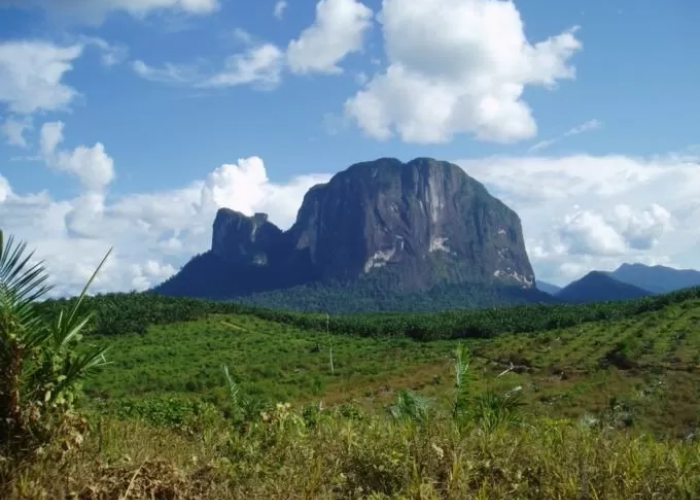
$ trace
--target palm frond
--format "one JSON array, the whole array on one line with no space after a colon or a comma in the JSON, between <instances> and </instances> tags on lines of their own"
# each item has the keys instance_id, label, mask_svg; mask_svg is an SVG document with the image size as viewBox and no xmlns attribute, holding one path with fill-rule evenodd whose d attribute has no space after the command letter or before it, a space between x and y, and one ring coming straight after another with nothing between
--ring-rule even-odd
<instances>
[{"instance_id":1,"label":"palm frond","mask_svg":"<svg viewBox=\"0 0 700 500\"><path fill-rule=\"evenodd\" d=\"M428 398L417 394L411 391L405 389L398 392L396 402L388 406L387 410L390 416L396 420L406 420L416 422L422 422L426 420L432 405L432 401Z\"/></svg>"},{"instance_id":2,"label":"palm frond","mask_svg":"<svg viewBox=\"0 0 700 500\"><path fill-rule=\"evenodd\" d=\"M6 239L0 229L0 310L3 314L3 320L0 324L0 348L6 349L9 335L13 335L18 343L27 348L31 348L45 338L46 332L33 306L36 301L50 291L51 286L46 284L48 277L43 262L32 263L34 252L26 253L26 243L15 244L13 236Z\"/></svg>"}]
</instances>

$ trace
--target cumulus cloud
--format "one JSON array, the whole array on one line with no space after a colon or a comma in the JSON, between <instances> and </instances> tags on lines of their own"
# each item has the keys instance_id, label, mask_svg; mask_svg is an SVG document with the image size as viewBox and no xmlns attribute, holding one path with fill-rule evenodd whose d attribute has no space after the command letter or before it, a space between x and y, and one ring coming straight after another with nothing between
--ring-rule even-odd
<instances>
[{"instance_id":1,"label":"cumulus cloud","mask_svg":"<svg viewBox=\"0 0 700 500\"><path fill-rule=\"evenodd\" d=\"M384 0L381 16L388 67L370 79L364 88L346 102L345 110L369 136L384 140L397 133L403 141L419 143L445 143L458 133L471 134L481 140L505 142L529 138L536 134L537 128L531 110L522 98L525 87L532 84L554 89L559 80L575 78L575 71L569 60L583 46L575 35L576 27L533 45L526 39L522 20L514 2L498 0Z\"/></svg>"},{"instance_id":2,"label":"cumulus cloud","mask_svg":"<svg viewBox=\"0 0 700 500\"><path fill-rule=\"evenodd\" d=\"M239 160L237 164L225 164L208 175L202 189L202 206L211 209L215 207L227 207L248 215L258 212L269 213L272 221L284 228L290 227L294 221L304 195L311 186L329 181L330 175L324 174L316 174L297 176L285 185L270 183L262 158L257 157Z\"/></svg>"},{"instance_id":3,"label":"cumulus cloud","mask_svg":"<svg viewBox=\"0 0 700 500\"><path fill-rule=\"evenodd\" d=\"M663 207L655 203L647 209L637 210L626 204L615 205L611 211L606 214L591 210L578 210L566 215L558 230L558 234L570 254L601 256L617 256L624 255L633 250L652 250L658 243L661 236L672 229L672 215Z\"/></svg>"},{"instance_id":4,"label":"cumulus cloud","mask_svg":"<svg viewBox=\"0 0 700 500\"><path fill-rule=\"evenodd\" d=\"M251 215L255 212L268 212L271 221L283 228L291 227L304 194L311 186L329 180L326 174L311 174L294 178L283 184L271 182L262 159L253 157L218 167L203 179L194 181L178 189L106 198L103 193L85 189L77 198L58 200L45 193L19 195L12 192L6 180L0 176L0 219L4 230L27 242L48 265L59 294L76 293L88 278L108 249L114 247L113 253L94 284L93 293L120 290L143 290L162 282L194 255L208 249L211 241L211 228L217 208L226 207ZM52 124L43 128L47 141L45 150L59 156L63 128ZM102 165L100 159L92 165ZM91 163L85 159L80 165Z\"/></svg>"},{"instance_id":5,"label":"cumulus cloud","mask_svg":"<svg viewBox=\"0 0 700 500\"><path fill-rule=\"evenodd\" d=\"M287 51L287 58L290 69L296 73L310 73L314 72L331 74L343 72L337 64L349 54L361 50L365 32L371 27L372 11L358 0L320 0L316 6L316 18L314 23L303 31L299 38L290 42Z\"/></svg>"},{"instance_id":6,"label":"cumulus cloud","mask_svg":"<svg viewBox=\"0 0 700 500\"><path fill-rule=\"evenodd\" d=\"M91 24L100 24L109 12L116 11L122 11L140 18L145 16L154 11L170 10L199 15L210 14L219 8L219 0L0 0L0 8L13 6L30 9L41 8L52 14L58 15Z\"/></svg>"},{"instance_id":7,"label":"cumulus cloud","mask_svg":"<svg viewBox=\"0 0 700 500\"><path fill-rule=\"evenodd\" d=\"M72 69L74 61L81 55L83 48L81 44L66 46L60 46L44 41L10 41L0 43L0 103L5 103L10 111L17 114L30 114L40 110L53 111L65 109L78 94L76 90L62 82L64 75Z\"/></svg>"},{"instance_id":8,"label":"cumulus cloud","mask_svg":"<svg viewBox=\"0 0 700 500\"><path fill-rule=\"evenodd\" d=\"M247 47L244 51L234 54L223 61L220 69L212 70L201 63L178 63L166 62L160 66L151 65L141 60L132 61L132 69L142 78L156 82L200 88L221 88L248 85L264 90L274 89L280 84L284 70L288 69L297 74L316 73L333 74L342 73L339 63L347 56L362 49L365 33L371 27L372 11L358 0L320 0L316 6L316 17L314 23L302 31L298 38L289 42L287 49L283 50L271 43L258 40L251 34L241 29L234 30L233 36ZM274 11L275 16L280 20L287 2L277 2Z\"/></svg>"},{"instance_id":9,"label":"cumulus cloud","mask_svg":"<svg viewBox=\"0 0 700 500\"><path fill-rule=\"evenodd\" d=\"M84 189L89 193L100 193L114 178L114 163L112 159L106 152L103 144L99 142L92 147L80 146L71 151L57 151L57 147L64 139L63 134L64 124L60 121L43 124L40 135L41 141L41 153L49 166L69 173L78 178Z\"/></svg>"},{"instance_id":10,"label":"cumulus cloud","mask_svg":"<svg viewBox=\"0 0 700 500\"><path fill-rule=\"evenodd\" d=\"M623 262L662 263L684 267L698 267L695 248L698 243L695 228L700 222L700 206L687 201L700 198L700 169L695 156L671 154L646 158L635 158L618 155L596 156L579 155L566 157L496 157L457 161L467 173L484 182L491 192L515 210L522 218L528 251L539 279L565 285L573 276L573 270L580 270L579 276L592 269L612 270Z\"/></svg>"}]
</instances>

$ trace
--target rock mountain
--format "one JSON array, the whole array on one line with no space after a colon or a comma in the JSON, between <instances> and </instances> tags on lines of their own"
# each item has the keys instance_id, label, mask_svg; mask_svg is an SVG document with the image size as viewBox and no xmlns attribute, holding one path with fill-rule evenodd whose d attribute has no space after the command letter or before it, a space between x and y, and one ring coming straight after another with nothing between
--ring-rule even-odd
<instances>
[{"instance_id":1,"label":"rock mountain","mask_svg":"<svg viewBox=\"0 0 700 500\"><path fill-rule=\"evenodd\" d=\"M269 221L266 214L245 215L228 209L219 209L214 222L211 250L194 258L175 276L155 289L163 294L226 298L308 284L367 284L374 289L384 289L396 293L421 292L440 285L475 284L492 287L507 285L534 291L535 278L525 249L520 219L516 213L499 200L489 194L485 187L454 164L427 158L418 158L406 163L390 158L355 164L337 174L326 184L314 186L306 194L294 225L284 232Z\"/></svg>"}]
</instances>

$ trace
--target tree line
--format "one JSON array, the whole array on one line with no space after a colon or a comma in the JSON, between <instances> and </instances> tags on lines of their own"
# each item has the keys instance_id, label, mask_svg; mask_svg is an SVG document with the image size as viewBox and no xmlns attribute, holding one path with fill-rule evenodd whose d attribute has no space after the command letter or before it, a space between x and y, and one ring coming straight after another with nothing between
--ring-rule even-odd
<instances>
[{"instance_id":1,"label":"tree line","mask_svg":"<svg viewBox=\"0 0 700 500\"><path fill-rule=\"evenodd\" d=\"M404 336L423 341L473 337L486 338L505 333L522 333L571 327L586 322L622 319L646 312L659 310L671 304L700 298L700 286L666 294L633 300L587 304L536 304L470 309L453 309L436 312L390 312L345 314L305 313L281 309L264 308L235 302L164 296L154 293L114 293L85 297L85 306L96 312L89 331L99 335L115 335L129 333L145 334L149 326L202 319L215 314L247 314L271 321L288 324L303 329L328 330L332 333L362 336ZM69 308L73 299L46 300L37 305L38 312L52 318L59 310Z\"/></svg>"}]
</instances>

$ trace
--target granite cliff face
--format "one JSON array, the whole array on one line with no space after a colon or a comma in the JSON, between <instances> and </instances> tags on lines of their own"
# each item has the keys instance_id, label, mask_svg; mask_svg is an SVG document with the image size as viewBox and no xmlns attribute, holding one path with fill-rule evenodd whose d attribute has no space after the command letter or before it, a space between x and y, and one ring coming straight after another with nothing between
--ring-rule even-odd
<instances>
[{"instance_id":1,"label":"granite cliff face","mask_svg":"<svg viewBox=\"0 0 700 500\"><path fill-rule=\"evenodd\" d=\"M211 251L197 258L207 260L207 266L220 265L219 275L231 275L231 289L223 295L233 296L261 290L258 276L265 276L266 289L276 289L290 284L335 282L350 283L367 281L400 292L422 291L441 284L471 283L485 285L513 285L527 289L534 288L534 275L525 250L520 219L515 213L456 165L427 158L418 158L405 164L395 159L384 159L356 164L337 174L326 184L315 186L306 194L294 225L284 232L268 221L265 213L248 217L228 209L221 209L215 218ZM189 263L179 274L161 286L159 292L185 294ZM274 276L279 277L279 287L275 282Z\"/></svg>"},{"instance_id":2,"label":"granite cliff face","mask_svg":"<svg viewBox=\"0 0 700 500\"><path fill-rule=\"evenodd\" d=\"M269 222L267 214L255 213L252 217L248 217L238 212L225 208L218 211L213 225L213 233L211 249L212 254L228 262L239 264L262 266L267 265L274 261L274 257L281 247L284 236L283 232L273 224Z\"/></svg>"}]
</instances>

